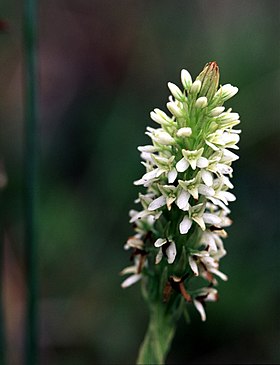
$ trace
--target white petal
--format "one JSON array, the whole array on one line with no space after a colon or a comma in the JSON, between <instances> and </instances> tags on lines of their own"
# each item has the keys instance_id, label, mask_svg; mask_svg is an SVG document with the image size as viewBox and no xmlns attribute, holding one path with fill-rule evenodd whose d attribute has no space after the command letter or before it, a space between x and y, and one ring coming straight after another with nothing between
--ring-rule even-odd
<instances>
[{"instance_id":1,"label":"white petal","mask_svg":"<svg viewBox=\"0 0 280 365\"><path fill-rule=\"evenodd\" d=\"M179 209L184 210L182 211L188 210L189 206L188 200L189 202L190 195L187 191L183 190L181 190L180 194L178 196L176 203L179 208Z\"/></svg>"},{"instance_id":2,"label":"white petal","mask_svg":"<svg viewBox=\"0 0 280 365\"><path fill-rule=\"evenodd\" d=\"M133 274L135 274L137 271L137 267L135 266L131 266L124 268L120 273L120 275Z\"/></svg>"},{"instance_id":3,"label":"white petal","mask_svg":"<svg viewBox=\"0 0 280 365\"><path fill-rule=\"evenodd\" d=\"M175 168L173 169L170 171L169 170L168 177L168 182L171 184L176 180L177 176L177 172Z\"/></svg>"},{"instance_id":4,"label":"white petal","mask_svg":"<svg viewBox=\"0 0 280 365\"><path fill-rule=\"evenodd\" d=\"M240 158L239 157L239 156L230 151L226 149L224 149L223 152L223 160L226 161L234 161Z\"/></svg>"},{"instance_id":5,"label":"white petal","mask_svg":"<svg viewBox=\"0 0 280 365\"><path fill-rule=\"evenodd\" d=\"M226 191L224 193L223 191L224 198L225 196L226 200L231 202L236 200L236 196L230 192Z\"/></svg>"},{"instance_id":6,"label":"white petal","mask_svg":"<svg viewBox=\"0 0 280 365\"><path fill-rule=\"evenodd\" d=\"M201 302L197 300L194 299L193 302L194 305L200 314L201 318L202 321L206 321L206 314L203 306Z\"/></svg>"},{"instance_id":7,"label":"white petal","mask_svg":"<svg viewBox=\"0 0 280 365\"><path fill-rule=\"evenodd\" d=\"M203 219L205 223L215 225L219 225L221 222L221 218L214 214L210 213L204 213L203 215Z\"/></svg>"},{"instance_id":8,"label":"white petal","mask_svg":"<svg viewBox=\"0 0 280 365\"><path fill-rule=\"evenodd\" d=\"M182 158L181 160L177 162L176 167L176 168L178 172L182 172L186 171L189 166L189 164L185 158Z\"/></svg>"},{"instance_id":9,"label":"white petal","mask_svg":"<svg viewBox=\"0 0 280 365\"><path fill-rule=\"evenodd\" d=\"M211 142L207 140L205 140L206 144L211 147L214 151L219 151L219 149L216 145Z\"/></svg>"},{"instance_id":10,"label":"white petal","mask_svg":"<svg viewBox=\"0 0 280 365\"><path fill-rule=\"evenodd\" d=\"M200 226L203 231L206 229L205 223L202 217L197 216L193 216L193 220Z\"/></svg>"},{"instance_id":11,"label":"white petal","mask_svg":"<svg viewBox=\"0 0 280 365\"><path fill-rule=\"evenodd\" d=\"M227 275L226 275L218 270L214 268L213 268L209 271L212 273L220 277L222 280L227 281L228 279Z\"/></svg>"},{"instance_id":12,"label":"white petal","mask_svg":"<svg viewBox=\"0 0 280 365\"><path fill-rule=\"evenodd\" d=\"M217 251L217 247L214 234L210 232L204 232L202 238L201 242L205 244L207 246L209 246L210 250L215 252Z\"/></svg>"},{"instance_id":13,"label":"white petal","mask_svg":"<svg viewBox=\"0 0 280 365\"><path fill-rule=\"evenodd\" d=\"M209 163L207 159L208 158L202 157L200 157L197 161L197 167L202 168L203 168L207 167Z\"/></svg>"},{"instance_id":14,"label":"white petal","mask_svg":"<svg viewBox=\"0 0 280 365\"><path fill-rule=\"evenodd\" d=\"M202 195L209 196L214 196L215 194L215 192L213 188L206 185L201 184L198 188L198 192Z\"/></svg>"},{"instance_id":15,"label":"white petal","mask_svg":"<svg viewBox=\"0 0 280 365\"><path fill-rule=\"evenodd\" d=\"M155 264L159 264L161 262L163 255L163 254L161 247L157 254L155 260Z\"/></svg>"},{"instance_id":16,"label":"white petal","mask_svg":"<svg viewBox=\"0 0 280 365\"><path fill-rule=\"evenodd\" d=\"M213 184L213 177L211 173L212 172L210 172L206 170L201 170L201 176L203 181L207 186L211 187Z\"/></svg>"},{"instance_id":17,"label":"white petal","mask_svg":"<svg viewBox=\"0 0 280 365\"><path fill-rule=\"evenodd\" d=\"M157 209L165 205L166 203L166 198L162 195L151 202L148 208L149 211L152 211Z\"/></svg>"},{"instance_id":18,"label":"white petal","mask_svg":"<svg viewBox=\"0 0 280 365\"><path fill-rule=\"evenodd\" d=\"M142 275L140 274L135 274L133 275L132 275L126 279L124 281L121 285L122 288L126 288L132 285L141 279Z\"/></svg>"},{"instance_id":19,"label":"white petal","mask_svg":"<svg viewBox=\"0 0 280 365\"><path fill-rule=\"evenodd\" d=\"M146 180L145 181L153 179L157 176L159 169L157 168L149 172L147 172L147 173L143 175L142 180Z\"/></svg>"},{"instance_id":20,"label":"white petal","mask_svg":"<svg viewBox=\"0 0 280 365\"><path fill-rule=\"evenodd\" d=\"M188 161L190 164L193 170L195 170L197 165L197 160L195 159L189 159Z\"/></svg>"},{"instance_id":21,"label":"white petal","mask_svg":"<svg viewBox=\"0 0 280 365\"><path fill-rule=\"evenodd\" d=\"M155 247L160 247L166 243L168 241L165 239L160 238L156 240L154 244Z\"/></svg>"},{"instance_id":22,"label":"white petal","mask_svg":"<svg viewBox=\"0 0 280 365\"><path fill-rule=\"evenodd\" d=\"M174 242L172 240L166 250L167 260L169 264L172 264L174 262L176 255L177 251L176 250L176 246Z\"/></svg>"},{"instance_id":23,"label":"white petal","mask_svg":"<svg viewBox=\"0 0 280 365\"><path fill-rule=\"evenodd\" d=\"M152 153L157 151L157 148L155 146L151 145L147 145L143 146L138 146L137 149L141 152L145 152Z\"/></svg>"},{"instance_id":24,"label":"white petal","mask_svg":"<svg viewBox=\"0 0 280 365\"><path fill-rule=\"evenodd\" d=\"M192 270L197 277L199 274L198 267L196 263L196 262L192 256L189 256L189 263Z\"/></svg>"},{"instance_id":25,"label":"white petal","mask_svg":"<svg viewBox=\"0 0 280 365\"><path fill-rule=\"evenodd\" d=\"M188 233L189 229L190 229L192 224L192 220L187 216L185 216L181 222L179 227L181 235L182 234L184 234Z\"/></svg>"},{"instance_id":26,"label":"white petal","mask_svg":"<svg viewBox=\"0 0 280 365\"><path fill-rule=\"evenodd\" d=\"M233 169L229 166L225 164L219 163L217 165L217 171L222 174L231 174L233 171Z\"/></svg>"}]
</instances>

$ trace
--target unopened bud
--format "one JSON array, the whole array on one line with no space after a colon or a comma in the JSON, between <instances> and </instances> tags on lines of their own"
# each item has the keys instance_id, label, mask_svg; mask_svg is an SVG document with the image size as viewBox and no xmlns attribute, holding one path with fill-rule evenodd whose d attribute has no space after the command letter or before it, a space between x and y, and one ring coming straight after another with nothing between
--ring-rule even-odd
<instances>
[{"instance_id":1,"label":"unopened bud","mask_svg":"<svg viewBox=\"0 0 280 365\"><path fill-rule=\"evenodd\" d=\"M190 89L190 93L192 94L196 94L194 95L198 94L201 88L201 82L200 80L196 80L192 85Z\"/></svg>"},{"instance_id":2,"label":"unopened bud","mask_svg":"<svg viewBox=\"0 0 280 365\"><path fill-rule=\"evenodd\" d=\"M168 87L170 91L174 97L176 99L180 101L184 101L185 100L185 96L179 88L178 86L173 83L169 82L168 83Z\"/></svg>"},{"instance_id":3,"label":"unopened bud","mask_svg":"<svg viewBox=\"0 0 280 365\"><path fill-rule=\"evenodd\" d=\"M200 80L202 84L200 89L199 96L206 96L208 100L211 100L215 94L217 90L219 83L219 68L216 62L214 61L215 62L210 62L206 64L204 68L197 78L197 80Z\"/></svg>"},{"instance_id":4,"label":"unopened bud","mask_svg":"<svg viewBox=\"0 0 280 365\"><path fill-rule=\"evenodd\" d=\"M192 129L189 127L182 127L184 128L180 128L177 132L178 133L176 133L178 137L189 137L192 133Z\"/></svg>"},{"instance_id":5,"label":"unopened bud","mask_svg":"<svg viewBox=\"0 0 280 365\"><path fill-rule=\"evenodd\" d=\"M187 90L189 90L192 84L192 78L190 74L187 70L183 69L182 68L181 75L181 80L183 87Z\"/></svg>"},{"instance_id":6,"label":"unopened bud","mask_svg":"<svg viewBox=\"0 0 280 365\"><path fill-rule=\"evenodd\" d=\"M201 108L201 109L206 107L207 105L207 99L204 95L203 97L200 97L196 100L195 105L197 108Z\"/></svg>"}]
</instances>

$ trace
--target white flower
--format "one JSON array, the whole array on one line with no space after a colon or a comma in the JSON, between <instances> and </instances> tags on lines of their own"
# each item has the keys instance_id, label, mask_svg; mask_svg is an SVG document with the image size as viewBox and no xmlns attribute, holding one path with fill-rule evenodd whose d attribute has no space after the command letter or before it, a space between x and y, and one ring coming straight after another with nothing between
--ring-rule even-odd
<instances>
[{"instance_id":1,"label":"white flower","mask_svg":"<svg viewBox=\"0 0 280 365\"><path fill-rule=\"evenodd\" d=\"M179 118L184 117L185 113L182 104L180 102L176 102L172 100L170 100L166 105L169 111L172 113L174 117Z\"/></svg>"},{"instance_id":2,"label":"white flower","mask_svg":"<svg viewBox=\"0 0 280 365\"><path fill-rule=\"evenodd\" d=\"M152 138L154 141L163 145L167 145L174 144L175 142L174 138L170 136L170 134L162 130L159 130L154 132L154 135L152 135Z\"/></svg>"},{"instance_id":3,"label":"white flower","mask_svg":"<svg viewBox=\"0 0 280 365\"><path fill-rule=\"evenodd\" d=\"M238 88L233 86L230 84L226 84L222 86L221 86L219 90L216 93L214 97L219 98L224 102L232 97L238 92Z\"/></svg>"},{"instance_id":4,"label":"white flower","mask_svg":"<svg viewBox=\"0 0 280 365\"><path fill-rule=\"evenodd\" d=\"M166 245L165 252L167 258L167 262L171 265L174 261L176 257L176 252L177 254L175 242L173 240L169 240L160 238L156 240L156 241L154 244L155 247L160 248L160 249L156 257L156 259L155 263L157 264L161 261L163 256L163 252L162 248L165 244L165 247Z\"/></svg>"},{"instance_id":5,"label":"white flower","mask_svg":"<svg viewBox=\"0 0 280 365\"><path fill-rule=\"evenodd\" d=\"M177 171L179 172L183 172L187 170L190 165L193 170L195 170L197 166L202 168L208 166L208 162L206 158L202 156L204 149L205 148L201 148L198 150L188 150L182 149L183 158L177 162L176 167Z\"/></svg>"},{"instance_id":6,"label":"white flower","mask_svg":"<svg viewBox=\"0 0 280 365\"><path fill-rule=\"evenodd\" d=\"M166 126L172 125L173 121L166 113L157 108L155 108L150 114L151 119L157 123L161 125L168 125Z\"/></svg>"}]
</instances>

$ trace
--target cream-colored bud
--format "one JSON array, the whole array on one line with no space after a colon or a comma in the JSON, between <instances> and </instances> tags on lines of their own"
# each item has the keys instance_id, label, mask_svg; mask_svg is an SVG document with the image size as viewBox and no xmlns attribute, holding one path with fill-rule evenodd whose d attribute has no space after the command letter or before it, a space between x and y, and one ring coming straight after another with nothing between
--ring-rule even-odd
<instances>
[{"instance_id":1,"label":"cream-colored bud","mask_svg":"<svg viewBox=\"0 0 280 365\"><path fill-rule=\"evenodd\" d=\"M201 108L201 109L206 107L208 103L207 100L207 98L203 96L204 97L199 97L196 101L195 105L197 108Z\"/></svg>"},{"instance_id":2,"label":"cream-colored bud","mask_svg":"<svg viewBox=\"0 0 280 365\"><path fill-rule=\"evenodd\" d=\"M178 86L173 83L169 82L168 83L168 87L170 91L174 97L176 99L180 101L184 101L186 99L185 96L179 88Z\"/></svg>"},{"instance_id":3,"label":"cream-colored bud","mask_svg":"<svg viewBox=\"0 0 280 365\"><path fill-rule=\"evenodd\" d=\"M177 136L180 137L189 137L192 133L192 129L189 127L182 127L184 128L180 128L177 132Z\"/></svg>"},{"instance_id":4,"label":"cream-colored bud","mask_svg":"<svg viewBox=\"0 0 280 365\"><path fill-rule=\"evenodd\" d=\"M187 70L183 69L182 68L181 75L181 80L183 87L187 90L189 90L192 84L192 78L190 74Z\"/></svg>"},{"instance_id":5,"label":"cream-colored bud","mask_svg":"<svg viewBox=\"0 0 280 365\"><path fill-rule=\"evenodd\" d=\"M166 104L168 109L175 117L179 118L183 116L184 114L183 110L177 106L175 102L169 102Z\"/></svg>"},{"instance_id":6,"label":"cream-colored bud","mask_svg":"<svg viewBox=\"0 0 280 365\"><path fill-rule=\"evenodd\" d=\"M218 116L222 113L224 112L225 108L226 107L217 107L213 109L212 109L210 113L210 116L214 117Z\"/></svg>"},{"instance_id":7,"label":"cream-colored bud","mask_svg":"<svg viewBox=\"0 0 280 365\"><path fill-rule=\"evenodd\" d=\"M190 89L190 93L193 94L198 94L200 90L201 86L201 82L200 80L196 80L192 85Z\"/></svg>"}]
</instances>

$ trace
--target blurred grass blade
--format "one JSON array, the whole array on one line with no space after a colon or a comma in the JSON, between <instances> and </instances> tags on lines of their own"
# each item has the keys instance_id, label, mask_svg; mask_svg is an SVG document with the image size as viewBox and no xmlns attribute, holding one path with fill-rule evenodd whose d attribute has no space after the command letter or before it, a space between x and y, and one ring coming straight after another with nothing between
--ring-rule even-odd
<instances>
[{"instance_id":1,"label":"blurred grass blade","mask_svg":"<svg viewBox=\"0 0 280 365\"><path fill-rule=\"evenodd\" d=\"M25 0L24 5L24 23L23 21L25 59L24 70L25 124L25 140L24 163L24 197L25 231L25 248L27 291L25 339L25 356L26 364L32 365L37 363L38 345L37 297L38 293L37 286L38 275L37 270L37 211L36 207L37 201L37 192L38 188L37 177L38 137L37 134L37 4L36 0Z\"/></svg>"}]
</instances>

